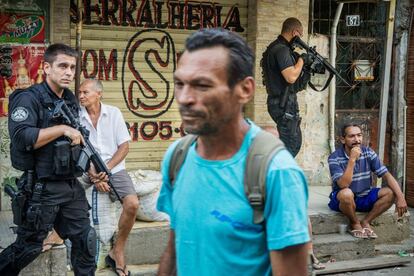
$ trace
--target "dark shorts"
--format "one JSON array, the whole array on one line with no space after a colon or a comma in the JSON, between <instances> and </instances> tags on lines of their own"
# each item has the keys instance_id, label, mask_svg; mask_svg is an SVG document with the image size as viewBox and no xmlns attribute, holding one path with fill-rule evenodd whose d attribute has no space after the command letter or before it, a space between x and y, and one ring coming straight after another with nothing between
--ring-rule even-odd
<instances>
[{"instance_id":1,"label":"dark shorts","mask_svg":"<svg viewBox=\"0 0 414 276\"><path fill-rule=\"evenodd\" d=\"M114 186L121 198L123 198L128 195L136 195L136 193L133 182L128 173L126 170L122 170L112 175L113 184Z\"/></svg>"},{"instance_id":2,"label":"dark shorts","mask_svg":"<svg viewBox=\"0 0 414 276\"><path fill-rule=\"evenodd\" d=\"M128 195L136 195L136 193L134 185L127 171L125 169L113 174L112 175L112 183L120 197L123 198L127 196ZM85 174L81 177L77 179L81 182L81 183L84 189L89 189L92 185L87 174ZM117 199L114 193L112 191L109 195L112 201L116 201Z\"/></svg>"},{"instance_id":3,"label":"dark shorts","mask_svg":"<svg viewBox=\"0 0 414 276\"><path fill-rule=\"evenodd\" d=\"M364 196L360 197L355 196L354 200L356 205L356 211L361 212L367 212L371 211L374 204L375 204L378 199L378 195L380 188L372 188L368 194ZM339 190L331 192L331 193L329 197L331 201L327 204L332 210L340 212L339 205L340 201L337 199L337 195L339 191Z\"/></svg>"}]
</instances>

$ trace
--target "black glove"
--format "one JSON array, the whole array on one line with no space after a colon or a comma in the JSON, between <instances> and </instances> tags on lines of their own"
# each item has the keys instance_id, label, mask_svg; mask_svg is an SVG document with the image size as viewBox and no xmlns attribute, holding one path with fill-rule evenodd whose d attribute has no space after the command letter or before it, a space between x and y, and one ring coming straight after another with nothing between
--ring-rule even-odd
<instances>
[{"instance_id":1,"label":"black glove","mask_svg":"<svg viewBox=\"0 0 414 276\"><path fill-rule=\"evenodd\" d=\"M296 63L300 57L301 57L299 53L294 51L293 54L293 56Z\"/></svg>"},{"instance_id":2,"label":"black glove","mask_svg":"<svg viewBox=\"0 0 414 276\"><path fill-rule=\"evenodd\" d=\"M308 66L312 65L312 64L314 61L313 56L307 53L303 53L299 56L303 59L304 63L304 66Z\"/></svg>"}]
</instances>

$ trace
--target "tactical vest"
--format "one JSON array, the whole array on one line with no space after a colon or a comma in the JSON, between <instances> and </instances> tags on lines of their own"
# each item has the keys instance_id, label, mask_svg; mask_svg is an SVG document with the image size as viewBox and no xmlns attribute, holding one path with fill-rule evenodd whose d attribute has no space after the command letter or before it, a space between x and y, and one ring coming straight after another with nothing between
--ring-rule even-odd
<instances>
[{"instance_id":1,"label":"tactical vest","mask_svg":"<svg viewBox=\"0 0 414 276\"><path fill-rule=\"evenodd\" d=\"M266 88L267 94L272 97L281 97L285 91L279 91L280 88L275 86L275 83L271 80L274 68L271 68L269 61L269 55L270 51L276 51L279 49L286 47L287 46L276 40L270 44L264 52L261 59L262 75L263 84ZM305 89L307 86L311 78L311 72L307 68L303 67L299 77L293 84L287 84L288 88L287 87L289 93L296 93ZM292 58L296 64L300 56L298 53L294 52L292 54Z\"/></svg>"},{"instance_id":2,"label":"tactical vest","mask_svg":"<svg viewBox=\"0 0 414 276\"><path fill-rule=\"evenodd\" d=\"M19 170L35 170L37 177L41 178L58 179L72 179L80 173L74 169L74 164L77 160L80 150L79 146L73 148L67 139L62 136L36 150L30 149L25 150L17 148L13 142L15 138L11 136L11 143L10 147L12 166ZM38 112L38 121L36 127L41 128L47 128L56 125L62 124L59 118L53 118L53 114L55 107L55 101L48 92L48 88L46 82L41 84L35 85L23 90L17 90L10 95L10 106L9 110L14 110L16 106L15 100L16 96L25 91L32 94L39 101ZM64 92L65 97L68 101L69 108L74 109L74 95L69 91ZM77 115L77 110L73 110Z\"/></svg>"},{"instance_id":3,"label":"tactical vest","mask_svg":"<svg viewBox=\"0 0 414 276\"><path fill-rule=\"evenodd\" d=\"M280 139L265 131L261 130L254 139L249 149L244 172L244 188L246 196L253 210L253 221L256 225L264 222L264 218L263 213L265 205L266 187L266 179L269 166L275 155L281 150L285 148L283 143ZM197 138L197 136L189 134L182 138L174 150L169 165L169 177L171 186L173 186L190 147Z\"/></svg>"},{"instance_id":4,"label":"tactical vest","mask_svg":"<svg viewBox=\"0 0 414 276\"><path fill-rule=\"evenodd\" d=\"M39 99L41 104L43 108L39 108L39 120L37 126L39 128L44 128L48 127L50 117L53 110L54 104L52 99L48 93L42 92L42 84L37 84L25 89L16 89L9 97L9 109L10 111L14 110L15 106L14 100L16 96L23 92L28 91L34 94L37 99ZM16 169L23 171L29 170L33 170L35 167L35 160L33 151L25 151L17 148L13 142L15 137L10 137L10 153L12 166ZM45 110L50 110L50 112L45 112Z\"/></svg>"}]
</instances>

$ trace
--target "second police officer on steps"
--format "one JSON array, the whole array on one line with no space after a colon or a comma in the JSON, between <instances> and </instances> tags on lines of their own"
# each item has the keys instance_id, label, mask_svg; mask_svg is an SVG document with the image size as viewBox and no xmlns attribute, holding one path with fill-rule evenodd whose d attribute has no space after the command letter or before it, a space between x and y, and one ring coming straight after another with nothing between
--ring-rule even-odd
<instances>
[{"instance_id":1,"label":"second police officer on steps","mask_svg":"<svg viewBox=\"0 0 414 276\"><path fill-rule=\"evenodd\" d=\"M17 90L10 97L9 132L11 139L11 151L12 163L15 168L25 171L18 184L19 190L24 190L27 198L25 206L18 212L14 212L15 219L20 216L16 241L0 253L0 275L17 275L21 270L35 259L42 252L42 242L53 227L63 239L70 239L72 243L72 250L71 259L75 275L94 275L95 271L96 235L94 230L90 225L90 221L88 213L89 206L83 189L76 179L77 174L74 164L76 160L76 146L84 142L80 132L62 123L59 119L53 118L53 109L55 101L64 100L77 117L78 109L75 97L68 88L74 78L77 52L69 46L62 44L52 44L46 49L44 57L44 70L46 74L46 80L42 83L23 90Z\"/></svg>"},{"instance_id":2,"label":"second police officer on steps","mask_svg":"<svg viewBox=\"0 0 414 276\"><path fill-rule=\"evenodd\" d=\"M270 43L263 55L261 63L263 75L263 81L267 91L268 95L267 101L268 111L271 117L276 123L280 138L284 143L289 152L295 157L298 153L300 149L302 141L302 136L300 127L301 119L299 115L299 108L296 93L306 88L306 86L310 78L310 73L306 72L303 68L310 60L306 54L298 55L293 49L291 42L295 36L303 37L303 27L301 23L298 19L292 17L285 20L283 24L281 33L276 40Z\"/></svg>"}]
</instances>

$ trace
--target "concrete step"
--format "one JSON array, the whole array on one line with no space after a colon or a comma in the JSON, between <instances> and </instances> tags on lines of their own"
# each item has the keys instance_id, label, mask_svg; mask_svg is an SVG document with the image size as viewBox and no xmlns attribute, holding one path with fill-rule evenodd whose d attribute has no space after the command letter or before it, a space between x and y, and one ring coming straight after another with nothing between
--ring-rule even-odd
<instances>
[{"instance_id":1,"label":"concrete step","mask_svg":"<svg viewBox=\"0 0 414 276\"><path fill-rule=\"evenodd\" d=\"M348 219L341 213L330 210L328 206L329 199L329 195L331 191L331 186L311 186L309 189L310 196L309 197L309 215L312 223L313 231L312 231L314 235L328 234L338 233L338 228L340 224L348 224ZM375 242L376 244L389 243L396 243L408 238L410 234L410 230L409 215L398 220L394 210L396 206L392 206L391 208L376 219L372 223L373 228L379 237ZM365 213L357 213L357 216L361 219L367 214Z\"/></svg>"},{"instance_id":2,"label":"concrete step","mask_svg":"<svg viewBox=\"0 0 414 276\"><path fill-rule=\"evenodd\" d=\"M139 265L144 264L155 264L159 262L161 255L164 251L168 241L170 229L168 222L143 222L137 221L129 235L126 245L126 249L125 252L128 265L129 264Z\"/></svg>"},{"instance_id":3,"label":"concrete step","mask_svg":"<svg viewBox=\"0 0 414 276\"><path fill-rule=\"evenodd\" d=\"M326 209L326 213L315 214L311 215L311 220L313 224L313 235L314 244L317 256L326 261L332 258L339 260L343 260L356 259L362 256L373 256L375 253L375 244L394 243L409 237L409 222L407 217L402 221L397 222L394 215L391 211L385 213L373 222L373 228L380 237L375 240L364 240L353 238L350 234L341 235L337 234L339 224L347 224L347 219L341 214ZM154 222L150 223L137 221L129 236L126 249L127 263L136 265L145 264L153 264L158 263L168 241L169 229L168 223L164 222Z\"/></svg>"},{"instance_id":4,"label":"concrete step","mask_svg":"<svg viewBox=\"0 0 414 276\"><path fill-rule=\"evenodd\" d=\"M410 229L409 216L403 217L402 219L398 219L393 210L389 210L380 216L371 223L373 229L378 236L378 239L374 240L376 244L391 243L396 243L408 238L410 234ZM348 219L343 214L327 210L325 213L310 214L313 230L312 228L313 235L329 234L338 233L339 225L342 224L348 224ZM357 213L357 215L361 220L366 214L364 213Z\"/></svg>"},{"instance_id":5,"label":"concrete step","mask_svg":"<svg viewBox=\"0 0 414 276\"><path fill-rule=\"evenodd\" d=\"M67 268L67 253L66 246L62 245L60 246L52 247L52 249L40 254L35 260L21 271L19 275L22 276L53 276L60 275L64 276L66 272ZM11 211L0 211L0 252L5 248L15 241L16 235L10 226L16 227L15 226L12 221L12 215Z\"/></svg>"},{"instance_id":6,"label":"concrete step","mask_svg":"<svg viewBox=\"0 0 414 276\"><path fill-rule=\"evenodd\" d=\"M19 276L62 276L66 275L67 269L67 253L66 246L60 245L61 246L54 247L47 251L41 254L31 263L20 272Z\"/></svg>"},{"instance_id":7,"label":"concrete step","mask_svg":"<svg viewBox=\"0 0 414 276\"><path fill-rule=\"evenodd\" d=\"M408 258L404 258L396 256L390 256L384 255L370 258L361 258L357 260L352 260L329 263L325 264L326 268L322 270L314 270L312 275L318 275L333 274L337 275L337 273L348 273L354 271L368 270L385 268L390 267L394 268L397 266L409 265L412 261ZM394 275L393 270L391 271L383 271L384 275ZM409 270L410 268L408 267L405 269ZM338 274L341 275L346 275L344 274Z\"/></svg>"},{"instance_id":8,"label":"concrete step","mask_svg":"<svg viewBox=\"0 0 414 276\"><path fill-rule=\"evenodd\" d=\"M157 273L158 265L156 264L144 264L142 265L128 265L128 269L131 273L131 276L155 276ZM109 268L104 268L106 269L97 270L95 274L97 276L116 276L116 273L114 272ZM74 275L73 271L69 271L66 275L68 276L72 276Z\"/></svg>"},{"instance_id":9,"label":"concrete step","mask_svg":"<svg viewBox=\"0 0 414 276\"><path fill-rule=\"evenodd\" d=\"M355 238L350 235L332 234L324 234L322 235L317 235L313 237L313 246L318 259L323 262L326 262L334 258L336 261L351 260L375 256L375 245L372 239L363 239Z\"/></svg>"},{"instance_id":10,"label":"concrete step","mask_svg":"<svg viewBox=\"0 0 414 276\"><path fill-rule=\"evenodd\" d=\"M154 264L158 263L168 241L169 229L168 223L162 223L158 222L150 223L137 221L128 239L126 251L127 263L136 265L147 264ZM367 257L375 255L375 240L361 239L355 238L348 234L343 235L337 234L322 234L313 236L313 241L316 253L321 260L326 261L332 258L339 260L344 260L357 259L362 256Z\"/></svg>"},{"instance_id":11,"label":"concrete step","mask_svg":"<svg viewBox=\"0 0 414 276\"><path fill-rule=\"evenodd\" d=\"M131 273L131 276L155 276L157 273L158 265L156 264L144 264L142 265L128 265L128 269ZM102 270L97 271L95 275L98 276L116 276L116 275L111 269L107 268Z\"/></svg>"}]
</instances>

